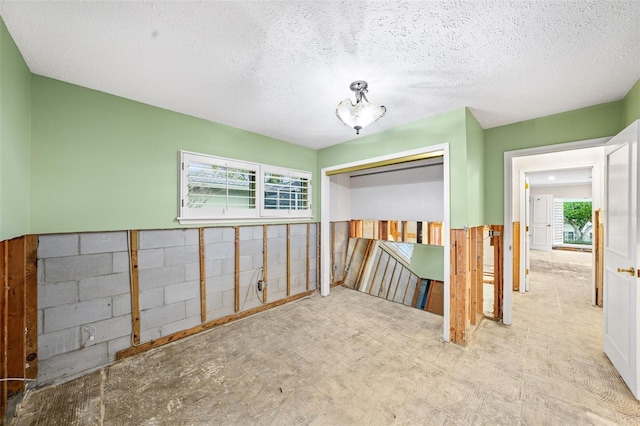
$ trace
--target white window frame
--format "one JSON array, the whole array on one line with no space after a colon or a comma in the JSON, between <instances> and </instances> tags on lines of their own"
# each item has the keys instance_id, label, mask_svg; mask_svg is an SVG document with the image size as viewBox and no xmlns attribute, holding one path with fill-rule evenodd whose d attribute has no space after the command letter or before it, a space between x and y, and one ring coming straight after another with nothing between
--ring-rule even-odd
<instances>
[{"instance_id":1,"label":"white window frame","mask_svg":"<svg viewBox=\"0 0 640 426\"><path fill-rule=\"evenodd\" d=\"M312 218L312 172L298 170L238 160L181 150L179 154L179 214L177 219L181 224L214 223L228 221L238 222L255 221L274 221L286 218L300 220ZM215 166L244 169L254 171L255 175L254 189L255 197L255 208L228 208L224 207L208 208L193 208L188 206L188 171L190 162L205 164ZM264 196L265 190L264 179L266 173L270 173L304 179L308 179L307 209L266 209Z\"/></svg>"},{"instance_id":2,"label":"white window frame","mask_svg":"<svg viewBox=\"0 0 640 426\"><path fill-rule=\"evenodd\" d=\"M311 173L297 170L266 165L262 165L261 170L261 182L263 185L261 194L263 199L261 203L261 217L312 217L311 205L312 177ZM266 199L265 194L267 189L264 181L266 174L276 174L296 178L305 179L308 181L307 192L307 209L266 209Z\"/></svg>"}]
</instances>

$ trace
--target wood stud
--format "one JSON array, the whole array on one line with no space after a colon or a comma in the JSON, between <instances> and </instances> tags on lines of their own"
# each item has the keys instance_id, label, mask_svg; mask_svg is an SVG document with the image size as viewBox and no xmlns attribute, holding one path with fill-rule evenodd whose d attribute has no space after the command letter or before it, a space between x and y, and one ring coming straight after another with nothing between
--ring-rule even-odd
<instances>
[{"instance_id":1,"label":"wood stud","mask_svg":"<svg viewBox=\"0 0 640 426\"><path fill-rule=\"evenodd\" d=\"M204 228L199 228L199 255L200 277L200 294L201 316L201 322L205 324L207 316L206 297L206 284L205 243Z\"/></svg>"},{"instance_id":2,"label":"wood stud","mask_svg":"<svg viewBox=\"0 0 640 426\"><path fill-rule=\"evenodd\" d=\"M235 244L234 273L234 310L237 314L240 310L240 227L235 227Z\"/></svg>"},{"instance_id":3,"label":"wood stud","mask_svg":"<svg viewBox=\"0 0 640 426\"><path fill-rule=\"evenodd\" d=\"M0 283L2 286L2 291L0 291L0 306L2 310L0 313L0 340L1 344L0 353L0 378L7 378L8 364L8 353L7 349L8 343L8 257L8 240L0 242ZM8 381L0 381L0 418L4 419L6 417L7 405Z\"/></svg>"},{"instance_id":4,"label":"wood stud","mask_svg":"<svg viewBox=\"0 0 640 426\"><path fill-rule=\"evenodd\" d=\"M263 283L262 287L263 297L263 303L268 303L268 291L266 283L268 283L268 225L264 224L263 227L263 268L262 279Z\"/></svg>"},{"instance_id":5,"label":"wood stud","mask_svg":"<svg viewBox=\"0 0 640 426\"><path fill-rule=\"evenodd\" d=\"M513 291L519 291L520 283L520 222L513 222L513 278L512 276L513 284Z\"/></svg>"},{"instance_id":6,"label":"wood stud","mask_svg":"<svg viewBox=\"0 0 640 426\"><path fill-rule=\"evenodd\" d=\"M25 377L25 361L26 357L25 350L26 311L25 278L25 268L26 258L25 237L20 237L9 240L8 267L8 284L9 288L8 309L8 340L7 344L8 358L7 373L8 377L22 378ZM10 381L7 386L9 394L24 390L25 383L21 381Z\"/></svg>"},{"instance_id":7,"label":"wood stud","mask_svg":"<svg viewBox=\"0 0 640 426\"><path fill-rule=\"evenodd\" d=\"M37 277L37 259L38 239L37 235L28 235L24 237L25 241L25 256L24 275L25 297L25 357L24 361L25 365L25 377L31 379L36 379L38 372L38 331L37 327L38 317L38 299L37 292L38 288Z\"/></svg>"},{"instance_id":8,"label":"wood stud","mask_svg":"<svg viewBox=\"0 0 640 426\"><path fill-rule=\"evenodd\" d=\"M136 229L129 231L130 248L129 248L131 273L130 271L131 287L132 322L133 345L137 345L140 344L141 337L140 326L140 315L139 292L139 277L138 273L139 268L138 255L138 241L139 233Z\"/></svg>"}]
</instances>

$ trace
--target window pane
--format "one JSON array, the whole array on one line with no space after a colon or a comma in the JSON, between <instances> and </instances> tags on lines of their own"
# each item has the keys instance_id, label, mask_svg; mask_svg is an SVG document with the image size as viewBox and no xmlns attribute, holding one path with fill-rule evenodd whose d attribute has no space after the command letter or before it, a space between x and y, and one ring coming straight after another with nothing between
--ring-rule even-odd
<instances>
[{"instance_id":1,"label":"window pane","mask_svg":"<svg viewBox=\"0 0 640 426\"><path fill-rule=\"evenodd\" d=\"M308 209L308 192L309 180L305 178L301 178L272 173L264 173L264 199L265 209L272 210L304 210Z\"/></svg>"},{"instance_id":2,"label":"window pane","mask_svg":"<svg viewBox=\"0 0 640 426\"><path fill-rule=\"evenodd\" d=\"M187 173L188 183L187 206L191 208L237 208L256 209L255 194L255 171L194 162L189 162Z\"/></svg>"}]
</instances>

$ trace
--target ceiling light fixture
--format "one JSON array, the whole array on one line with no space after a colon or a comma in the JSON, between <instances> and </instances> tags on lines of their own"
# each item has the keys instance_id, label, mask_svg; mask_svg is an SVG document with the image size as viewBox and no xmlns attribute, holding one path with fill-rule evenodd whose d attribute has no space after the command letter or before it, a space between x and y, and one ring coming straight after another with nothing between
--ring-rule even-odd
<instances>
[{"instance_id":1,"label":"ceiling light fixture","mask_svg":"<svg viewBox=\"0 0 640 426\"><path fill-rule=\"evenodd\" d=\"M383 106L377 106L370 104L365 94L368 92L368 82L361 80L351 82L350 89L355 92L356 100L355 106L348 98L339 103L336 109L336 115L344 124L355 129L357 134L364 127L376 121L380 118L385 115L387 109Z\"/></svg>"}]
</instances>

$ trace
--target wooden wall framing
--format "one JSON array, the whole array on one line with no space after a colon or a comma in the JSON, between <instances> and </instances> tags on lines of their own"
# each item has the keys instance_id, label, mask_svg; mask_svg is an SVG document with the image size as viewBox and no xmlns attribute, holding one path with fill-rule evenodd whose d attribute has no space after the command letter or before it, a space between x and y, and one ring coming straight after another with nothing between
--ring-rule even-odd
<instances>
[{"instance_id":1,"label":"wooden wall framing","mask_svg":"<svg viewBox=\"0 0 640 426\"><path fill-rule=\"evenodd\" d=\"M37 289L37 257L38 237L34 235L28 235L0 242L0 280L2 287L0 294L0 340L1 344L0 353L0 375L2 379L11 378L19 379L0 382L0 418L5 419L7 408L7 396L21 392L25 389L25 381L29 379L36 379L38 370Z\"/></svg>"},{"instance_id":2,"label":"wooden wall framing","mask_svg":"<svg viewBox=\"0 0 640 426\"><path fill-rule=\"evenodd\" d=\"M593 227L594 233L593 247L594 251L595 287L595 302L598 307L603 307L603 284L604 262L604 225L601 218L601 210L599 209L594 212L594 222L595 226Z\"/></svg>"},{"instance_id":3,"label":"wooden wall framing","mask_svg":"<svg viewBox=\"0 0 640 426\"><path fill-rule=\"evenodd\" d=\"M512 280L513 284L513 291L519 291L520 285L520 222L513 222L513 276Z\"/></svg>"},{"instance_id":4,"label":"wooden wall framing","mask_svg":"<svg viewBox=\"0 0 640 426\"><path fill-rule=\"evenodd\" d=\"M229 315L206 322L206 285L204 228L199 228L199 243L201 314L202 323L195 327L181 331L146 342L140 344L140 320L138 278L138 261L137 257L139 231L130 231L130 259L132 267L131 279L132 287L132 303L133 313L132 318L134 335L137 339L130 348L124 349L116 354L116 359L120 359L140 353L152 348L160 346L226 323L258 313L271 308L308 296L319 290L320 280L320 226L317 224L316 269L316 289L310 290L310 267L311 263L309 258L311 247L311 224L306 224L306 285L304 291L295 295L291 295L291 224L286 225L287 280L286 297L269 303L268 299L267 286L263 286L262 305L242 311L240 305L240 226L233 227L235 235L234 265L234 314ZM268 249L267 238L269 225L263 225L263 265L261 278L264 283L268 282Z\"/></svg>"}]
</instances>

